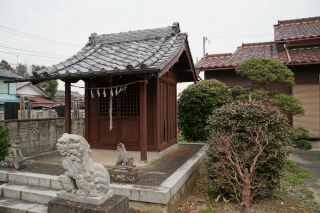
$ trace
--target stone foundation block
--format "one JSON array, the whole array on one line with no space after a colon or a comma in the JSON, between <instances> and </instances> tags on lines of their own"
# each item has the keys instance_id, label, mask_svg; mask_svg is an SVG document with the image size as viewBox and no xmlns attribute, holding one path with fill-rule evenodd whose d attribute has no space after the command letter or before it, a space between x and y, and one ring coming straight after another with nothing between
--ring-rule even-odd
<instances>
[{"instance_id":1,"label":"stone foundation block","mask_svg":"<svg viewBox=\"0 0 320 213\"><path fill-rule=\"evenodd\" d=\"M39 121L30 121L29 123L29 127L38 127L39 125Z\"/></svg>"},{"instance_id":2,"label":"stone foundation block","mask_svg":"<svg viewBox=\"0 0 320 213\"><path fill-rule=\"evenodd\" d=\"M18 170L21 169L26 168L26 159L20 159L22 160L7 161L5 160L0 162L0 167L5 168L14 168Z\"/></svg>"},{"instance_id":3,"label":"stone foundation block","mask_svg":"<svg viewBox=\"0 0 320 213\"><path fill-rule=\"evenodd\" d=\"M0 171L0 181L5 182L9 181L8 180L8 172L2 171Z\"/></svg>"},{"instance_id":4,"label":"stone foundation block","mask_svg":"<svg viewBox=\"0 0 320 213\"><path fill-rule=\"evenodd\" d=\"M10 129L17 129L18 127L18 123L16 122L8 122L10 123L6 123L6 126Z\"/></svg>"},{"instance_id":5,"label":"stone foundation block","mask_svg":"<svg viewBox=\"0 0 320 213\"><path fill-rule=\"evenodd\" d=\"M49 120L49 126L56 126L57 124L56 120Z\"/></svg>"},{"instance_id":6,"label":"stone foundation block","mask_svg":"<svg viewBox=\"0 0 320 213\"><path fill-rule=\"evenodd\" d=\"M8 136L11 137L18 136L18 129L11 129L9 128Z\"/></svg>"},{"instance_id":7,"label":"stone foundation block","mask_svg":"<svg viewBox=\"0 0 320 213\"><path fill-rule=\"evenodd\" d=\"M19 129L24 129L27 128L25 129L29 128L29 122L19 122L18 127L19 125Z\"/></svg>"},{"instance_id":8,"label":"stone foundation block","mask_svg":"<svg viewBox=\"0 0 320 213\"><path fill-rule=\"evenodd\" d=\"M28 135L19 135L20 141L21 142L26 142L30 141L30 136ZM27 128L27 130L28 130L28 129Z\"/></svg>"},{"instance_id":9,"label":"stone foundation block","mask_svg":"<svg viewBox=\"0 0 320 213\"><path fill-rule=\"evenodd\" d=\"M48 213L129 213L129 201L128 197L119 195L114 195L103 203L104 204L98 205L90 204L68 201L61 199L57 198L53 200L51 200L48 204Z\"/></svg>"},{"instance_id":10,"label":"stone foundation block","mask_svg":"<svg viewBox=\"0 0 320 213\"><path fill-rule=\"evenodd\" d=\"M131 183L134 183L139 179L140 175L140 171L137 169L132 169L127 171L124 169L120 169L116 167L115 167L111 173L110 174L110 180L113 182Z\"/></svg>"},{"instance_id":11,"label":"stone foundation block","mask_svg":"<svg viewBox=\"0 0 320 213\"><path fill-rule=\"evenodd\" d=\"M109 189L107 193L103 196L95 197L91 197L79 196L75 194L68 193L64 193L58 192L57 194L57 198L58 198L71 201L74 202L78 202L90 204L99 205L105 202L105 201L113 196L113 190L111 190Z\"/></svg>"},{"instance_id":12,"label":"stone foundation block","mask_svg":"<svg viewBox=\"0 0 320 213\"><path fill-rule=\"evenodd\" d=\"M56 126L49 126L49 132L56 132Z\"/></svg>"},{"instance_id":13,"label":"stone foundation block","mask_svg":"<svg viewBox=\"0 0 320 213\"><path fill-rule=\"evenodd\" d=\"M39 132L42 133L48 133L49 131L49 127L47 126L43 126L39 127Z\"/></svg>"},{"instance_id":14,"label":"stone foundation block","mask_svg":"<svg viewBox=\"0 0 320 213\"><path fill-rule=\"evenodd\" d=\"M61 118L63 119L57 119L56 122L57 125L64 125L65 123L65 118Z\"/></svg>"},{"instance_id":15,"label":"stone foundation block","mask_svg":"<svg viewBox=\"0 0 320 213\"><path fill-rule=\"evenodd\" d=\"M26 135L30 134L29 133L29 129L25 128L27 129L20 129L19 127L18 132L19 136Z\"/></svg>"},{"instance_id":16,"label":"stone foundation block","mask_svg":"<svg viewBox=\"0 0 320 213\"><path fill-rule=\"evenodd\" d=\"M40 133L40 140L43 139L48 139L49 138L49 134L47 133Z\"/></svg>"},{"instance_id":17,"label":"stone foundation block","mask_svg":"<svg viewBox=\"0 0 320 213\"><path fill-rule=\"evenodd\" d=\"M49 121L47 120L43 121L41 121L39 122L39 126L42 127L49 126Z\"/></svg>"},{"instance_id":18,"label":"stone foundation block","mask_svg":"<svg viewBox=\"0 0 320 213\"><path fill-rule=\"evenodd\" d=\"M36 140L39 140L39 134L31 134L29 135L30 141Z\"/></svg>"}]
</instances>

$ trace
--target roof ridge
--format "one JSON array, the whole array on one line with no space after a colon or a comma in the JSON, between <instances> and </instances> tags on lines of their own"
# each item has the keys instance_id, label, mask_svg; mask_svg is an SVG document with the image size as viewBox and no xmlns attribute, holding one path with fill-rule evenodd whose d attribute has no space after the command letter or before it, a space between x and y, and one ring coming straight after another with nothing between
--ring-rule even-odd
<instances>
[{"instance_id":1,"label":"roof ridge","mask_svg":"<svg viewBox=\"0 0 320 213\"><path fill-rule=\"evenodd\" d=\"M269 41L271 42L265 42L251 43L242 43L242 46L239 47L250 46L257 46L264 45L273 44L277 44L277 42L273 41Z\"/></svg>"},{"instance_id":2,"label":"roof ridge","mask_svg":"<svg viewBox=\"0 0 320 213\"><path fill-rule=\"evenodd\" d=\"M93 33L89 36L89 40L86 46L90 46L98 44L118 43L121 42L139 41L141 40L150 39L161 38L165 36L168 37L180 32L180 26L178 22L173 22L173 25L171 26L155 28L142 30L139 30L123 32L107 34L98 35L97 33Z\"/></svg>"},{"instance_id":3,"label":"roof ridge","mask_svg":"<svg viewBox=\"0 0 320 213\"><path fill-rule=\"evenodd\" d=\"M278 20L278 25L281 24L297 23L298 22L314 21L319 20L320 22L320 16L316 16L314 17L303 18L297 19L282 20Z\"/></svg>"},{"instance_id":4,"label":"roof ridge","mask_svg":"<svg viewBox=\"0 0 320 213\"><path fill-rule=\"evenodd\" d=\"M213 54L208 54L207 52L206 57L214 57L227 56L232 56L233 53L227 53Z\"/></svg>"}]
</instances>

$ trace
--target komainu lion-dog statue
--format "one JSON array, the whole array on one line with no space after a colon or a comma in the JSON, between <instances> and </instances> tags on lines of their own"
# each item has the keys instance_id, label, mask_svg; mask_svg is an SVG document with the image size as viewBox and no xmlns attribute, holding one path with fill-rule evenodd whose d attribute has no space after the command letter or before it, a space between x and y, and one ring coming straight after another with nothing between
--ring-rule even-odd
<instances>
[{"instance_id":1,"label":"komainu lion-dog statue","mask_svg":"<svg viewBox=\"0 0 320 213\"><path fill-rule=\"evenodd\" d=\"M58 177L58 180L63 189L62 189L61 193L72 193L78 195L78 196L95 197L103 196L108 192L110 184L110 178L109 174L107 170L103 165L93 162L92 157L92 152L88 143L83 137L77 135L69 134L65 133L57 142L57 149L64 158L62 164L63 168L66 170L64 174Z\"/></svg>"}]
</instances>

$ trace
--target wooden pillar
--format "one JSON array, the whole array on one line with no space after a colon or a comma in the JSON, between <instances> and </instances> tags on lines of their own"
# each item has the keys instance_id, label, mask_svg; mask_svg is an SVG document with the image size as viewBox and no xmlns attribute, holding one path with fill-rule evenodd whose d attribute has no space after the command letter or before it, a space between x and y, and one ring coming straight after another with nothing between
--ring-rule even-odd
<instances>
[{"instance_id":1,"label":"wooden pillar","mask_svg":"<svg viewBox=\"0 0 320 213\"><path fill-rule=\"evenodd\" d=\"M89 102L90 98L90 93L89 89L85 89L85 139L90 143L90 113L90 106ZM89 83L87 82L85 82L85 87L88 88L89 88Z\"/></svg>"},{"instance_id":2,"label":"wooden pillar","mask_svg":"<svg viewBox=\"0 0 320 213\"><path fill-rule=\"evenodd\" d=\"M140 159L141 163L143 160L146 164L148 162L147 159L147 84L145 83L140 83L140 147L141 157ZM144 74L144 80L146 80L146 74Z\"/></svg>"},{"instance_id":3,"label":"wooden pillar","mask_svg":"<svg viewBox=\"0 0 320 213\"><path fill-rule=\"evenodd\" d=\"M31 119L31 99L29 95L28 98L28 119Z\"/></svg>"},{"instance_id":4,"label":"wooden pillar","mask_svg":"<svg viewBox=\"0 0 320 213\"><path fill-rule=\"evenodd\" d=\"M67 133L71 134L71 91L70 82L69 80L65 80L65 133Z\"/></svg>"},{"instance_id":5,"label":"wooden pillar","mask_svg":"<svg viewBox=\"0 0 320 213\"><path fill-rule=\"evenodd\" d=\"M23 114L22 110L23 106L23 96L20 96L20 119L23 119Z\"/></svg>"}]
</instances>

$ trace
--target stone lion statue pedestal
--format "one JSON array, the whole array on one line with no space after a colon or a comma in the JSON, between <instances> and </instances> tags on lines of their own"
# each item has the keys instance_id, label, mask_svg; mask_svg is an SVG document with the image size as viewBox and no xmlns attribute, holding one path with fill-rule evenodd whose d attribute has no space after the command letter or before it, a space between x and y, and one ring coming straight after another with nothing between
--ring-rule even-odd
<instances>
[{"instance_id":1,"label":"stone lion statue pedestal","mask_svg":"<svg viewBox=\"0 0 320 213\"><path fill-rule=\"evenodd\" d=\"M108 171L103 165L93 162L90 146L86 140L81 136L65 133L57 142L57 149L63 157L62 167L66 170L64 174L59 176L58 180L63 190L57 193L57 198L52 200L48 204L48 212L51 213L83 212L84 208L88 212L101 212L100 206L108 206L108 209L112 208L116 209L120 207L126 209L124 212L128 212L129 204L128 198L124 196L113 196L113 192L110 188L110 177Z\"/></svg>"},{"instance_id":2,"label":"stone lion statue pedestal","mask_svg":"<svg viewBox=\"0 0 320 213\"><path fill-rule=\"evenodd\" d=\"M4 160L0 162L0 167L7 168L14 168L18 170L24 168L26 168L26 160L23 156L21 150L20 142L20 138L18 137L13 137L15 138L11 139L11 144L8 150L8 156L6 156Z\"/></svg>"},{"instance_id":3,"label":"stone lion statue pedestal","mask_svg":"<svg viewBox=\"0 0 320 213\"><path fill-rule=\"evenodd\" d=\"M125 148L125 145L121 143L120 142L117 146L117 150L119 151L117 158L116 166L114 167L112 172L110 176L111 177L111 181L116 182L130 183L134 183L138 180L140 176L140 172L133 163L134 163L134 158L129 156L129 155Z\"/></svg>"}]
</instances>

